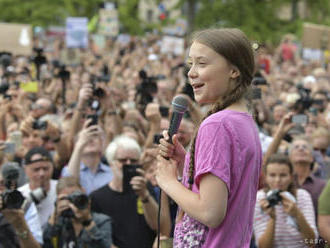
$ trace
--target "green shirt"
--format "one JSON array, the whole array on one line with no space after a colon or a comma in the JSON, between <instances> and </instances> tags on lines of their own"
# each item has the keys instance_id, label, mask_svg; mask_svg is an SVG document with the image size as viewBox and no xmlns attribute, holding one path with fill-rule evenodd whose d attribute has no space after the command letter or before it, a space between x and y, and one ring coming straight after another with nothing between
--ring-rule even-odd
<instances>
[{"instance_id":1,"label":"green shirt","mask_svg":"<svg viewBox=\"0 0 330 248\"><path fill-rule=\"evenodd\" d=\"M330 215L330 178L327 183L327 184L323 190L322 194L320 195L318 207L318 211L319 215Z\"/></svg>"}]
</instances>

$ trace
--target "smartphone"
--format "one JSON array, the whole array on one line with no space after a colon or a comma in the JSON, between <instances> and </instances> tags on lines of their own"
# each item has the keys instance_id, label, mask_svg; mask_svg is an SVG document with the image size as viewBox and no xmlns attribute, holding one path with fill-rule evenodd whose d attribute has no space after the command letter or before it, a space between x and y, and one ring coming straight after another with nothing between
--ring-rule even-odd
<instances>
[{"instance_id":1,"label":"smartphone","mask_svg":"<svg viewBox=\"0 0 330 248\"><path fill-rule=\"evenodd\" d=\"M292 122L300 125L304 125L308 123L308 116L303 114L299 114L292 116Z\"/></svg>"},{"instance_id":2,"label":"smartphone","mask_svg":"<svg viewBox=\"0 0 330 248\"><path fill-rule=\"evenodd\" d=\"M15 143L11 142L5 142L4 154L5 153L10 154L14 154L16 149L16 147Z\"/></svg>"},{"instance_id":3,"label":"smartphone","mask_svg":"<svg viewBox=\"0 0 330 248\"><path fill-rule=\"evenodd\" d=\"M89 124L88 126L97 125L98 123L98 115L97 114L93 114L91 115L87 115L87 119L91 119L92 120Z\"/></svg>"},{"instance_id":4,"label":"smartphone","mask_svg":"<svg viewBox=\"0 0 330 248\"><path fill-rule=\"evenodd\" d=\"M163 106L159 106L159 110L162 117L169 117L169 107Z\"/></svg>"},{"instance_id":5,"label":"smartphone","mask_svg":"<svg viewBox=\"0 0 330 248\"><path fill-rule=\"evenodd\" d=\"M262 93L260 88L253 88L252 93L252 99L256 99L254 100L258 99L261 99L262 97Z\"/></svg>"},{"instance_id":6,"label":"smartphone","mask_svg":"<svg viewBox=\"0 0 330 248\"><path fill-rule=\"evenodd\" d=\"M164 138L165 137L161 134L155 134L153 138L153 143L156 144L160 144L160 139Z\"/></svg>"},{"instance_id":7,"label":"smartphone","mask_svg":"<svg viewBox=\"0 0 330 248\"><path fill-rule=\"evenodd\" d=\"M124 192L130 191L133 190L130 184L131 179L136 176L138 176L140 175L137 171L138 168L142 168L142 166L138 164L132 164L128 165L123 165L122 169L123 171L123 188Z\"/></svg>"}]
</instances>

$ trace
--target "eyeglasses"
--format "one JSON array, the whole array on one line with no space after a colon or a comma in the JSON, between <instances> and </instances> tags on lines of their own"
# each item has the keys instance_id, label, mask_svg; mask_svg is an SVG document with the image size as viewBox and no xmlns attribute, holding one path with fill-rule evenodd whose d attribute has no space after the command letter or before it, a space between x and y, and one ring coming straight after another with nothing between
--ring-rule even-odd
<instances>
[{"instance_id":1,"label":"eyeglasses","mask_svg":"<svg viewBox=\"0 0 330 248\"><path fill-rule=\"evenodd\" d=\"M116 160L123 164L134 164L138 163L139 161L138 159L128 158L117 158ZM127 161L131 161L128 163L127 162Z\"/></svg>"}]
</instances>

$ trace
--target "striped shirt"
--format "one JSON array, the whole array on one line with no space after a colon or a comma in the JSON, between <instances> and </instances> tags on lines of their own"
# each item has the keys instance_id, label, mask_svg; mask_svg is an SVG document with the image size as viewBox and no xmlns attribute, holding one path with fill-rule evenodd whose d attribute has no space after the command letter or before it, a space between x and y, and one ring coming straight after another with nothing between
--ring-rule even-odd
<instances>
[{"instance_id":1,"label":"striped shirt","mask_svg":"<svg viewBox=\"0 0 330 248\"><path fill-rule=\"evenodd\" d=\"M275 205L276 220L275 227L274 243L273 247L288 247L292 248L299 247L307 247L307 241L303 237L296 227L288 223L288 219L289 215L285 213L282 204ZM302 189L297 189L297 206L304 216L307 222L314 232L316 238L318 235L315 220L314 210L312 200L310 194L306 190ZM257 194L257 201L255 207L254 224L254 232L257 244L258 244L260 238L264 233L266 229L268 222L270 218L268 214L262 211L260 206L259 201L266 198L266 194L263 190L259 190Z\"/></svg>"}]
</instances>

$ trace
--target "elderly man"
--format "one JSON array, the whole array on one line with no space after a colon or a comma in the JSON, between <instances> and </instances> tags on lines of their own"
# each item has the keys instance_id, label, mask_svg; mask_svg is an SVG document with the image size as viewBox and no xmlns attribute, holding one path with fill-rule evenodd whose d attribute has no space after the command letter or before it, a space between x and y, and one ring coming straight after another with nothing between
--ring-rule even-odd
<instances>
[{"instance_id":1,"label":"elderly man","mask_svg":"<svg viewBox=\"0 0 330 248\"><path fill-rule=\"evenodd\" d=\"M110 216L113 220L113 242L116 247L124 248L135 247L151 247L155 237L155 232L157 229L157 212L158 206L155 200L151 195L153 195L153 191L150 185L146 180L142 169L135 169L135 165L139 163L141 152L141 148L135 140L126 136L119 136L110 143L106 150L106 157L113 167L114 177L112 181L108 184L91 194L92 204L92 210L96 212L100 212ZM170 219L165 219L162 215L161 222L161 231L166 230L170 231ZM127 172L133 172L134 177L128 180L127 174L133 174Z\"/></svg>"},{"instance_id":2,"label":"elderly man","mask_svg":"<svg viewBox=\"0 0 330 248\"><path fill-rule=\"evenodd\" d=\"M103 132L99 126L95 125L89 126L90 120L87 120L84 125L83 130L79 133L77 142L75 144L74 150L70 159L68 166L62 170L62 176L72 176L80 178L80 182L82 186L86 191L87 195L94 191L108 183L112 180L113 174L111 168L101 162L101 158L103 154L103 149L104 141L102 136Z\"/></svg>"},{"instance_id":3,"label":"elderly man","mask_svg":"<svg viewBox=\"0 0 330 248\"><path fill-rule=\"evenodd\" d=\"M289 150L289 156L290 160L293 165L296 178L296 182L298 186L306 190L311 194L315 211L317 217L318 201L319 197L325 185L325 181L321 179L315 177L312 173L314 159L313 158L313 149L309 142L303 137L297 137L292 143Z\"/></svg>"},{"instance_id":4,"label":"elderly man","mask_svg":"<svg viewBox=\"0 0 330 248\"><path fill-rule=\"evenodd\" d=\"M32 191L41 188L46 192L46 196L37 204L37 207L40 223L42 227L46 224L49 217L54 209L54 205L56 198L56 188L57 180L50 180L53 172L53 164L52 159L49 153L45 148L41 147L35 147L28 151L25 157L25 172L29 180L29 182L18 189L24 196L28 197Z\"/></svg>"}]
</instances>

